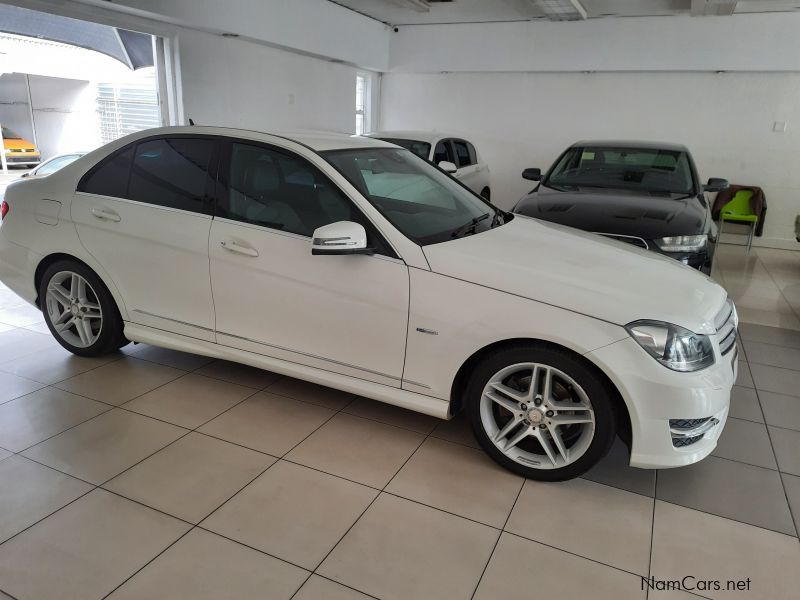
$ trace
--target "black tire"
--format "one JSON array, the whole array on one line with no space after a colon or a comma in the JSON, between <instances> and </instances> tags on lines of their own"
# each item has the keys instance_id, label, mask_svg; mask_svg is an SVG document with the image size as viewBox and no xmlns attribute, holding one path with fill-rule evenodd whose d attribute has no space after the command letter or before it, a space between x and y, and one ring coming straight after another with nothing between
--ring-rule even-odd
<instances>
[{"instance_id":1,"label":"black tire","mask_svg":"<svg viewBox=\"0 0 800 600\"><path fill-rule=\"evenodd\" d=\"M86 357L95 357L112 353L129 343L123 332L124 325L117 306L111 294L103 282L89 267L75 260L64 259L58 261L47 267L42 276L39 287L39 303L43 313L45 321L53 336L65 349L76 355ZM88 282L102 312L102 321L95 341L90 346L80 347L72 344L56 331L49 313L47 303L47 290L52 279L63 272L71 272L78 275Z\"/></svg>"},{"instance_id":2,"label":"black tire","mask_svg":"<svg viewBox=\"0 0 800 600\"><path fill-rule=\"evenodd\" d=\"M566 350L547 345L527 344L505 347L493 352L482 359L469 378L465 390L464 404L477 440L490 457L503 467L526 478L544 481L560 481L575 478L586 472L606 455L615 439L616 431L616 421L615 406L606 383L579 357ZM555 368L568 376L583 389L592 406L595 422L594 434L583 454L573 462L560 467L542 469L522 464L505 455L494 443L485 429L481 416L481 401L485 387L492 377L507 367L522 363L536 363Z\"/></svg>"},{"instance_id":3,"label":"black tire","mask_svg":"<svg viewBox=\"0 0 800 600\"><path fill-rule=\"evenodd\" d=\"M484 187L480 194L487 202L491 202L491 193L489 187Z\"/></svg>"}]
</instances>

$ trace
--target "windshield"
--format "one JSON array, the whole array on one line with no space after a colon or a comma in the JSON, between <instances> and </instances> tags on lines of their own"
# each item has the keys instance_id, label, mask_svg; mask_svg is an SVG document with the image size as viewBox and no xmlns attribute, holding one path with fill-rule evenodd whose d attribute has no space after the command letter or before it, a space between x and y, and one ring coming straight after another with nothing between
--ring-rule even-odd
<instances>
[{"instance_id":1,"label":"windshield","mask_svg":"<svg viewBox=\"0 0 800 600\"><path fill-rule=\"evenodd\" d=\"M38 167L35 172L38 175L44 175L52 173L62 168L75 161L75 160L81 156L76 154L74 155L68 155L54 158Z\"/></svg>"},{"instance_id":2,"label":"windshield","mask_svg":"<svg viewBox=\"0 0 800 600\"><path fill-rule=\"evenodd\" d=\"M665 150L642 148L579 146L570 148L559 160L549 174L544 184L556 186L580 186L653 191L686 194L692 193L694 186L692 171L687 153L679 150Z\"/></svg>"},{"instance_id":3,"label":"windshield","mask_svg":"<svg viewBox=\"0 0 800 600\"><path fill-rule=\"evenodd\" d=\"M378 138L385 141L402 147L427 160L429 158L431 146L429 143L417 140L394 138Z\"/></svg>"},{"instance_id":4,"label":"windshield","mask_svg":"<svg viewBox=\"0 0 800 600\"><path fill-rule=\"evenodd\" d=\"M427 161L406 150L386 148L364 148L352 150L323 151L324 158L367 198L373 206L402 233L420 245L428 245L482 232L505 223L511 217L486 202Z\"/></svg>"},{"instance_id":5,"label":"windshield","mask_svg":"<svg viewBox=\"0 0 800 600\"><path fill-rule=\"evenodd\" d=\"M2 137L5 139L23 139L18 134L8 128L4 126L2 128Z\"/></svg>"}]
</instances>

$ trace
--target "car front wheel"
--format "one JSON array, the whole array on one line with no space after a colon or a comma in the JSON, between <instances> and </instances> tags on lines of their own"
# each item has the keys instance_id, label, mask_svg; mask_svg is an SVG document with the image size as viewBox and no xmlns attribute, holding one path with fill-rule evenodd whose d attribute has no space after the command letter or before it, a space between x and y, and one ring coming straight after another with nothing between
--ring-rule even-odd
<instances>
[{"instance_id":1,"label":"car front wheel","mask_svg":"<svg viewBox=\"0 0 800 600\"><path fill-rule=\"evenodd\" d=\"M483 448L499 464L527 478L549 481L561 481L579 476L596 464L608 451L615 437L615 419L614 406L607 386L595 372L579 358L564 350L547 346L530 345L504 348L486 357L475 369L466 387L466 405L475 435Z\"/></svg>"},{"instance_id":2,"label":"car front wheel","mask_svg":"<svg viewBox=\"0 0 800 600\"><path fill-rule=\"evenodd\" d=\"M58 261L47 268L43 275L40 286L39 297L45 320L52 334L63 347L74 354L87 357L98 356L115 351L127 343L123 333L123 323L112 296L104 284L91 269L76 261Z\"/></svg>"}]
</instances>

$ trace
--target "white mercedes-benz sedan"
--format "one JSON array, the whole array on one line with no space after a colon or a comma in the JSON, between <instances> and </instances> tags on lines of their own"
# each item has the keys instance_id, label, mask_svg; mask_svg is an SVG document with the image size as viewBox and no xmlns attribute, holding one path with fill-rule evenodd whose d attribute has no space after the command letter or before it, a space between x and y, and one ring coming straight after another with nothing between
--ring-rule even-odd
<instances>
[{"instance_id":1,"label":"white mercedes-benz sedan","mask_svg":"<svg viewBox=\"0 0 800 600\"><path fill-rule=\"evenodd\" d=\"M640 467L670 467L695 463L713 451L728 414L730 391L737 372L736 310L723 289L707 277L672 260L618 242L499 210L433 165L405 149L374 139L323 134L282 136L213 127L176 127L137 132L92 152L47 177L11 184L3 203L0 230L0 280L26 300L40 308L53 335L67 350L84 357L110 353L132 340L244 363L442 418L466 410L480 445L500 464L531 479L562 480L582 474L605 455L617 434L630 446L630 464Z\"/></svg>"}]
</instances>

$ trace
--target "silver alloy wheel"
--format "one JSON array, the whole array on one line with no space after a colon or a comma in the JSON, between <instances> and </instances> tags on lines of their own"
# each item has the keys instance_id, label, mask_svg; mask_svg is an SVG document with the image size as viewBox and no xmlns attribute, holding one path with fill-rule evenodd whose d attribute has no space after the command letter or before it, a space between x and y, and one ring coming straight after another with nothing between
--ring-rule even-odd
<instances>
[{"instance_id":1,"label":"silver alloy wheel","mask_svg":"<svg viewBox=\"0 0 800 600\"><path fill-rule=\"evenodd\" d=\"M492 376L484 388L480 403L480 414L483 427L489 438L498 449L509 458L522 465L543 470L560 468L573 463L586 453L594 437L595 419L591 402L582 387L567 374L551 366L537 363L521 363L506 367Z\"/></svg>"},{"instance_id":2,"label":"silver alloy wheel","mask_svg":"<svg viewBox=\"0 0 800 600\"><path fill-rule=\"evenodd\" d=\"M102 330L103 316L98 297L88 281L78 274L70 271L62 271L55 274L48 283L46 294L46 309L53 328L64 341L77 348L88 348L96 342Z\"/></svg>"}]
</instances>

